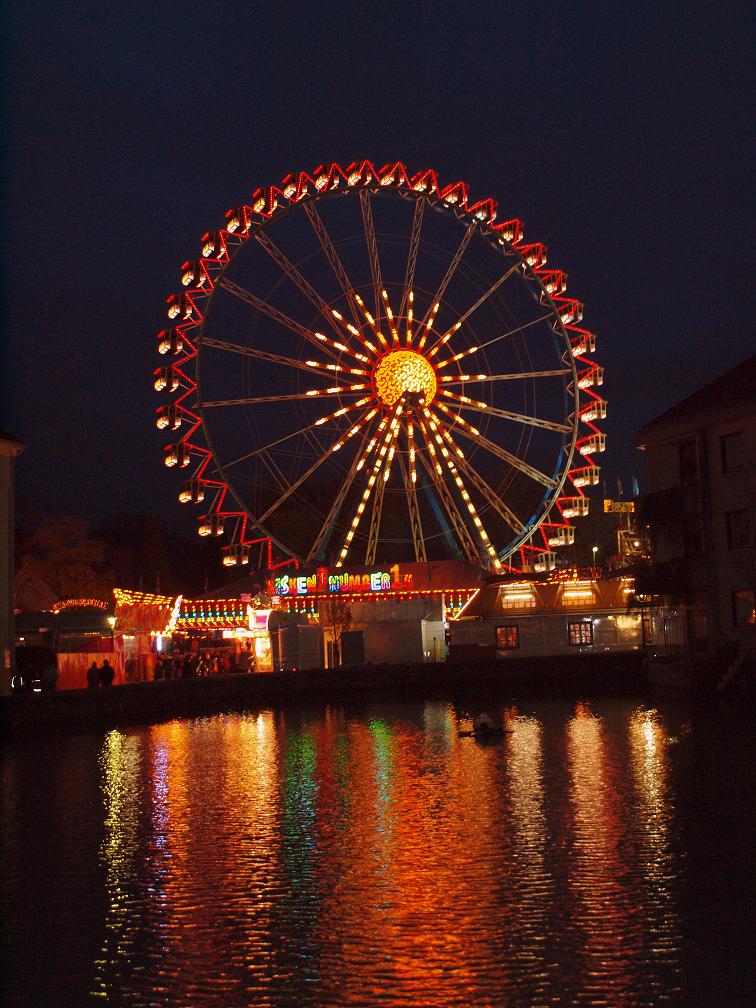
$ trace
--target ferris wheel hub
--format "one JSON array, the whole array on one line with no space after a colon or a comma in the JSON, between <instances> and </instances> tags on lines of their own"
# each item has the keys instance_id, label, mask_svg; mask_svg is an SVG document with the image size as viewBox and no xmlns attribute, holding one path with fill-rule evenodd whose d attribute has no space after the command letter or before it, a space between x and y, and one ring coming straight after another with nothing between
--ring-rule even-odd
<instances>
[{"instance_id":1,"label":"ferris wheel hub","mask_svg":"<svg viewBox=\"0 0 756 1008\"><path fill-rule=\"evenodd\" d=\"M390 410L408 393L418 398L420 403L427 406L436 395L437 385L435 371L427 359L421 354L410 350L402 349L389 352L381 359L376 369L374 378L376 393L381 402Z\"/></svg>"}]
</instances>

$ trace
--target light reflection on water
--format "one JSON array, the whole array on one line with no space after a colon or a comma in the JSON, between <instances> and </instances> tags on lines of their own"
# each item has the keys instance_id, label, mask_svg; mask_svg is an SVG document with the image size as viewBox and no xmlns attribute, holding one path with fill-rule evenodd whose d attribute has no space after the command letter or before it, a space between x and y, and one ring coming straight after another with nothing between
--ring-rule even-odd
<instances>
[{"instance_id":1,"label":"light reflection on water","mask_svg":"<svg viewBox=\"0 0 756 1008\"><path fill-rule=\"evenodd\" d=\"M103 797L78 823L83 845L94 829L101 831L99 859L83 860L60 881L70 914L65 926L77 928L77 891L102 893L102 916L91 924L89 1000L93 1003L183 1005L586 1005L680 1005L683 940L680 905L684 849L677 830L668 729L660 712L609 702L600 710L586 706L502 707L499 713L508 732L499 744L481 745L457 734L459 711L447 703L368 705L355 714L334 706L314 713L261 711L107 733L89 770ZM9 858L13 843L3 831L11 906L23 915L24 866ZM44 780L24 780L24 760L19 754L6 771L5 800L22 785L44 789ZM27 1004L20 964L8 1003ZM41 823L62 813L58 803L34 810ZM95 757L93 737L75 743ZM56 962L56 984L65 976L66 962ZM74 857L77 827L67 824ZM60 928L54 915L40 927Z\"/></svg>"}]
</instances>

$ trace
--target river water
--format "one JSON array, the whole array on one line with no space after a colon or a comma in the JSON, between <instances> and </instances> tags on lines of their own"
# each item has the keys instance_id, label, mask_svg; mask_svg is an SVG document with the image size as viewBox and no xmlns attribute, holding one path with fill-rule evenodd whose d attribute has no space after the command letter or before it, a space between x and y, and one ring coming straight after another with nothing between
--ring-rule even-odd
<instances>
[{"instance_id":1,"label":"river water","mask_svg":"<svg viewBox=\"0 0 756 1008\"><path fill-rule=\"evenodd\" d=\"M508 734L486 746L458 735L461 717L476 712L438 700L266 709L6 746L2 763L3 1005L266 1006L625 1006L749 1004L746 866L751 836L749 727L736 716L622 699L576 702L488 700L488 712L502 719Z\"/></svg>"}]
</instances>

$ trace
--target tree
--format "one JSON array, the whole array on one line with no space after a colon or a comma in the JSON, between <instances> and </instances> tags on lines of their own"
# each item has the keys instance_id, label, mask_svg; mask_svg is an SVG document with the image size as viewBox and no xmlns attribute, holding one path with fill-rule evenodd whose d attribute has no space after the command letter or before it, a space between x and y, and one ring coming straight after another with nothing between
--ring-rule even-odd
<instances>
[{"instance_id":1,"label":"tree","mask_svg":"<svg viewBox=\"0 0 756 1008\"><path fill-rule=\"evenodd\" d=\"M43 519L36 531L18 545L19 562L16 578L16 599L20 608L36 608L42 599L47 599L44 589L48 589L53 601L69 598L92 598L111 600L112 579L104 563L104 542L90 537L88 522L72 517L52 517Z\"/></svg>"},{"instance_id":2,"label":"tree","mask_svg":"<svg viewBox=\"0 0 756 1008\"><path fill-rule=\"evenodd\" d=\"M341 641L343 633L351 628L352 620L351 610L347 601L335 595L321 603L319 609L320 623L327 635L333 643L334 655L335 664L341 664Z\"/></svg>"}]
</instances>

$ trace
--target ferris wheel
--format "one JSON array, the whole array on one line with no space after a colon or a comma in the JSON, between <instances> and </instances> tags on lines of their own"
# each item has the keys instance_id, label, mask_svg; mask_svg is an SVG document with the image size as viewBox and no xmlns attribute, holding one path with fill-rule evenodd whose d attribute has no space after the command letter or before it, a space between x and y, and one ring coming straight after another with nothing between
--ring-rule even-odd
<instances>
[{"instance_id":1,"label":"ferris wheel","mask_svg":"<svg viewBox=\"0 0 756 1008\"><path fill-rule=\"evenodd\" d=\"M566 294L567 274L548 265L545 245L525 242L521 220L501 218L494 199L471 200L465 182L443 185L431 169L410 175L401 162L377 168L365 160L343 169L334 163L287 176L280 184L255 190L248 203L227 212L224 227L203 235L199 258L183 263L180 292L168 297L166 313L174 326L158 333L158 351L171 361L154 372L154 388L169 398L157 411L156 427L177 432L165 450L164 465L186 471L178 500L201 506L199 535L230 537L222 556L226 566L248 563L255 543L269 543L283 556L305 564L356 565L456 557L494 569L550 570L556 563L555 548L574 542L573 519L589 513L585 488L600 481L594 456L605 449L605 436L595 424L606 416L606 402L597 391L604 371L592 357L596 336L580 326L584 305Z\"/></svg>"}]
</instances>

